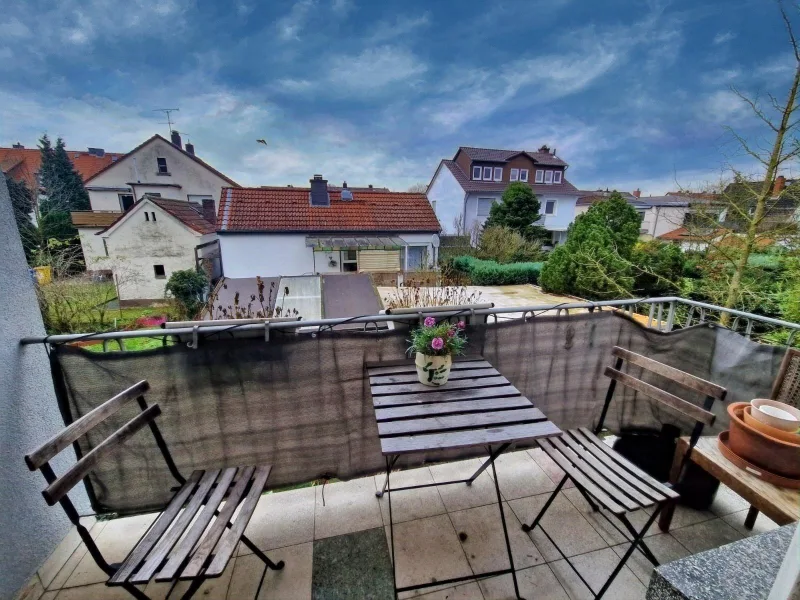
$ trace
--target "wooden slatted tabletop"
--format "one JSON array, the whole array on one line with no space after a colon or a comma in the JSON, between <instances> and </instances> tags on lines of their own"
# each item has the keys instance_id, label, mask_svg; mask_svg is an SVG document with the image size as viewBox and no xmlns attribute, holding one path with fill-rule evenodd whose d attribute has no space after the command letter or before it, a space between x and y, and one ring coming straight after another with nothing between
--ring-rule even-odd
<instances>
[{"instance_id":1,"label":"wooden slatted tabletop","mask_svg":"<svg viewBox=\"0 0 800 600\"><path fill-rule=\"evenodd\" d=\"M559 436L562 432L517 389L488 362L482 358L459 358L454 361L448 383L438 388L419 384L414 361L404 360L366 364L383 455L392 455L491 444L499 444Z\"/></svg>"}]
</instances>

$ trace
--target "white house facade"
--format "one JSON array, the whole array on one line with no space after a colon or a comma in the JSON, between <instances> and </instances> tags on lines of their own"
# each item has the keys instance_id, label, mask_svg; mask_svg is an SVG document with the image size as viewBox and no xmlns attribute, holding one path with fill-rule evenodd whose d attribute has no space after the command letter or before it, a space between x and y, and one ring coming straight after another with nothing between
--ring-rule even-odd
<instances>
[{"instance_id":1,"label":"white house facade","mask_svg":"<svg viewBox=\"0 0 800 600\"><path fill-rule=\"evenodd\" d=\"M72 220L78 230L87 267L89 271L104 270L103 265L108 263L105 249L96 234L115 222L124 212L129 210L146 195L185 202L204 212L208 220L214 219L215 203L223 186L238 186L238 184L197 157L193 145L187 143L184 149L179 132L173 131L171 142L159 135L153 136L125 155L113 157L113 161L84 182L89 195L92 211L72 212Z\"/></svg>"},{"instance_id":2,"label":"white house facade","mask_svg":"<svg viewBox=\"0 0 800 600\"><path fill-rule=\"evenodd\" d=\"M207 221L201 213L186 201L145 196L107 228L93 236L101 241L104 255L95 261L95 265L112 272L120 303L148 302L165 298L165 285L174 271L196 268L197 249L214 242L217 238L214 223Z\"/></svg>"},{"instance_id":3,"label":"white house facade","mask_svg":"<svg viewBox=\"0 0 800 600\"><path fill-rule=\"evenodd\" d=\"M224 188L220 198L217 221L224 276L232 278L292 276L347 272L395 272L430 268L438 256L440 225L424 194L400 193L361 188L331 188L321 176L315 176L309 188L286 187Z\"/></svg>"},{"instance_id":4,"label":"white house facade","mask_svg":"<svg viewBox=\"0 0 800 600\"><path fill-rule=\"evenodd\" d=\"M471 233L482 227L488 217L492 204L502 201L502 194L511 182L519 181L529 184L540 201L542 218L538 223L551 232L554 244L566 240L566 232L574 217L577 198L583 194L566 180L567 164L545 146L534 152L461 147L452 160L441 160L428 188L427 195L445 232L449 233L466 232Z\"/></svg>"}]
</instances>

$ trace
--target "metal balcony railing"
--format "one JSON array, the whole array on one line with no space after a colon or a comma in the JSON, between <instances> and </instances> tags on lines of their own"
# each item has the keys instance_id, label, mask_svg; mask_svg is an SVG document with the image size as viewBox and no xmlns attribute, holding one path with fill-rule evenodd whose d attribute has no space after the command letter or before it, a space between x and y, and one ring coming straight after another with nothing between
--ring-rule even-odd
<instances>
[{"instance_id":1,"label":"metal balcony railing","mask_svg":"<svg viewBox=\"0 0 800 600\"><path fill-rule=\"evenodd\" d=\"M440 308L420 308L412 313L404 314L379 314L345 318L309 320L300 322L302 330L327 329L344 324L363 324L365 329L382 322L415 321L434 311L437 317L446 318L468 315L493 317L494 321L518 318L526 320L547 312L565 316L575 310L599 310L614 309L621 310L631 316L638 315L647 327L667 333L677 327L683 328L705 322L718 322L721 315L728 312L732 318L730 328L750 339L756 323L788 331L787 345L791 345L800 328L799 324L706 303L671 296L651 298L635 298L592 302L582 301L520 307L460 308L444 311ZM298 329L298 321L264 321L256 323L249 320L239 325L224 324L218 325L211 321L202 324L176 328L52 335L22 338L20 344L53 343L57 344L91 340L114 341L124 350L124 340L136 338L162 338L166 346L167 339L176 336L192 336L196 338L201 328L204 335L236 331L263 332L267 340L271 330Z\"/></svg>"}]
</instances>

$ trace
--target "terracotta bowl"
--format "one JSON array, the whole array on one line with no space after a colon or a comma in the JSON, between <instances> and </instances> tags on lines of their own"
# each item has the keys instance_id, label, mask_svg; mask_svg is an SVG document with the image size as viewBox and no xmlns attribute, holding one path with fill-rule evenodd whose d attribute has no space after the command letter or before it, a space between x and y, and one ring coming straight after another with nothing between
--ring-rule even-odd
<instances>
[{"instance_id":1,"label":"terracotta bowl","mask_svg":"<svg viewBox=\"0 0 800 600\"><path fill-rule=\"evenodd\" d=\"M773 400L765 399L754 399L751 403L754 410L752 416L763 423L775 428L794 433L800 428L800 411L790 405ZM775 414L775 412L787 413L795 419L788 418L784 418Z\"/></svg>"},{"instance_id":2,"label":"terracotta bowl","mask_svg":"<svg viewBox=\"0 0 800 600\"><path fill-rule=\"evenodd\" d=\"M742 416L745 423L750 426L765 434L784 441L794 444L800 444L800 434L792 432L785 431L764 423L757 419L752 413L755 409L751 406L745 406Z\"/></svg>"},{"instance_id":3,"label":"terracotta bowl","mask_svg":"<svg viewBox=\"0 0 800 600\"><path fill-rule=\"evenodd\" d=\"M791 478L800 478L800 443L792 443L779 439L761 431L746 423L743 418L744 410L749 404L744 402L730 404L727 409L730 419L729 443L731 450L744 459L754 464L779 475Z\"/></svg>"}]
</instances>

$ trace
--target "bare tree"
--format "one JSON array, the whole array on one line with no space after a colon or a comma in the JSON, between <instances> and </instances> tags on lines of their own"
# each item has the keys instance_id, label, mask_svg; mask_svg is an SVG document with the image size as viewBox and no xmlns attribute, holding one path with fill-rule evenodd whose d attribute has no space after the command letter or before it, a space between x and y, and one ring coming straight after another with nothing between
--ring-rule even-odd
<instances>
[{"instance_id":1,"label":"bare tree","mask_svg":"<svg viewBox=\"0 0 800 600\"><path fill-rule=\"evenodd\" d=\"M782 200L791 190L782 191L780 171L800 154L800 146L796 137L798 125L798 91L800 87L800 48L788 13L780 0L779 9L793 54L794 74L784 101L768 93L765 99L748 95L734 86L730 88L765 126L770 133L768 146L749 141L729 125L726 129L746 156L754 160L760 173L755 177L730 165L727 181L723 181L704 198L695 198L692 213L686 223L688 231L712 251L715 258L728 263L731 268L726 270L724 287L719 289L721 306L734 309L747 294L743 282L750 255L768 241L779 241L796 235L797 226L793 219L785 218ZM724 326L730 323L731 313L723 312L720 321Z\"/></svg>"},{"instance_id":2,"label":"bare tree","mask_svg":"<svg viewBox=\"0 0 800 600\"><path fill-rule=\"evenodd\" d=\"M416 183L410 186L407 191L409 193L417 193L426 194L428 187L428 185L420 182L421 183Z\"/></svg>"}]
</instances>

